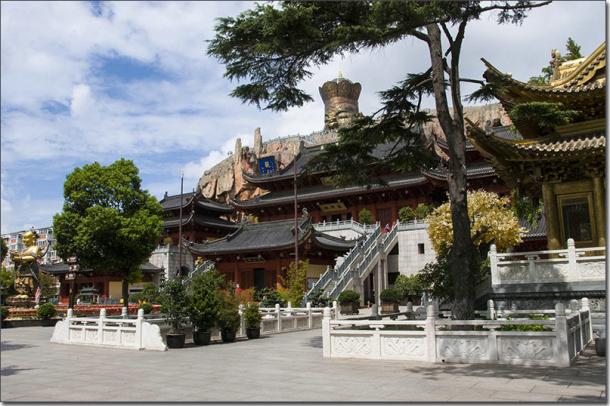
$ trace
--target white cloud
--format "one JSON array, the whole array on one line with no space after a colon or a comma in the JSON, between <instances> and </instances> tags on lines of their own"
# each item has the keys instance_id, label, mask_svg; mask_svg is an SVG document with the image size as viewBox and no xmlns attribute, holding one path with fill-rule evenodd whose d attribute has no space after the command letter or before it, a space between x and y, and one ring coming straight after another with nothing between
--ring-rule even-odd
<instances>
[{"instance_id":1,"label":"white cloud","mask_svg":"<svg viewBox=\"0 0 610 406\"><path fill-rule=\"evenodd\" d=\"M0 6L2 129L2 229L32 222L25 208L45 212L43 205L35 205L33 201L44 201L56 207L61 195L61 184L69 168L90 160L111 161L121 156L141 157L149 162L158 162L159 171L151 164L147 187L154 193L174 190L181 167L193 186L202 173L233 150L236 135L241 134L244 144L251 142L253 129L261 126L264 139L319 130L323 128L323 104L319 98L318 87L342 70L346 77L363 85L359 109L367 114L377 110L379 103L377 92L393 85L408 72L422 72L430 61L427 50L418 40L408 39L384 48L336 58L325 66L312 68L313 77L303 83L303 88L314 97L315 102L281 113L261 111L228 96L234 85L222 77L225 68L206 54L206 40L213 38L214 18L237 14L254 4L246 2L102 2L102 17L92 15L89 2L1 2ZM522 26L497 26L493 18L485 17L467 28L460 69L465 76L480 78L484 68L479 58L485 57L501 69L512 72L515 78L526 79L548 63L550 48L562 48L569 35L580 43L585 54L593 50L604 38L604 4L597 2L558 2L532 12ZM165 75L160 79L125 81L105 76L96 69L99 56L129 58L157 69ZM26 187L17 183L17 173L23 179L39 178L41 170L47 178L45 197L34 197L26 204ZM51 101L61 113L53 113L44 108ZM172 154L170 161L158 161L159 154ZM180 158L188 151L188 158ZM49 224L41 218L41 225Z\"/></svg>"},{"instance_id":2,"label":"white cloud","mask_svg":"<svg viewBox=\"0 0 610 406\"><path fill-rule=\"evenodd\" d=\"M75 86L73 90L71 102L70 107L72 115L75 116L86 114L92 110L94 106L94 100L89 86L82 84L78 84L80 85Z\"/></svg>"}]
</instances>

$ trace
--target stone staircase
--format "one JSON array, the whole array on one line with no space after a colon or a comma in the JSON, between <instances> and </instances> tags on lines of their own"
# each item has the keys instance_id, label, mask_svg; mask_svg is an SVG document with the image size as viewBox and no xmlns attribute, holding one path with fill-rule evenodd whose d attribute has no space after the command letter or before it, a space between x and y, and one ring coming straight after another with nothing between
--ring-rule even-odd
<instances>
[{"instance_id":1,"label":"stone staircase","mask_svg":"<svg viewBox=\"0 0 610 406\"><path fill-rule=\"evenodd\" d=\"M316 282L305 296L307 302L314 292L318 290L323 292L332 299L337 299L340 293L346 289L355 278L362 280L366 278L375 268L382 256L387 255L397 241L397 237L400 224L398 221L388 233L381 233L381 229L380 225L376 225L372 232L368 234L364 242L357 244L352 250L347 253L343 262L336 268L327 268L326 272Z\"/></svg>"},{"instance_id":2,"label":"stone staircase","mask_svg":"<svg viewBox=\"0 0 610 406\"><path fill-rule=\"evenodd\" d=\"M208 271L214 268L215 264L215 262L210 260L207 260L194 267L194 269L189 272L185 277L183 280L183 284L185 285L190 283L194 275L198 274L199 273Z\"/></svg>"}]
</instances>

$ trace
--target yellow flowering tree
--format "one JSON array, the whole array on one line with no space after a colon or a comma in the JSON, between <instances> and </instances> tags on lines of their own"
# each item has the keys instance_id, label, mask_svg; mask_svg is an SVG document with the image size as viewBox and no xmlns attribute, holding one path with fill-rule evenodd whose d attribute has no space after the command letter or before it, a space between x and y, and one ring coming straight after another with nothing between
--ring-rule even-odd
<instances>
[{"instance_id":1,"label":"yellow flowering tree","mask_svg":"<svg viewBox=\"0 0 610 406\"><path fill-rule=\"evenodd\" d=\"M499 251L518 244L522 241L521 234L526 231L520 226L517 218L509 206L509 199L505 197L500 197L495 193L479 190L472 192L468 192L467 198L472 240L476 247L486 244L495 243ZM445 203L434 210L427 218L429 225L428 232L433 245L437 253L441 252L443 247L451 247L453 240L453 230L449 203Z\"/></svg>"}]
</instances>

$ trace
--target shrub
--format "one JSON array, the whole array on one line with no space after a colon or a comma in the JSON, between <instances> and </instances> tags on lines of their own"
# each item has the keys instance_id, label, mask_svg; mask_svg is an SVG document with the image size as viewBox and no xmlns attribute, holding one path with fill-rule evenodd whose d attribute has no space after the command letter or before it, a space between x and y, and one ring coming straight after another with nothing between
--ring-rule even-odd
<instances>
[{"instance_id":1,"label":"shrub","mask_svg":"<svg viewBox=\"0 0 610 406\"><path fill-rule=\"evenodd\" d=\"M260 328L260 324L262 319L258 305L253 303L249 303L246 307L244 311L243 316L245 319L246 328L251 329L256 329Z\"/></svg>"},{"instance_id":2,"label":"shrub","mask_svg":"<svg viewBox=\"0 0 610 406\"><path fill-rule=\"evenodd\" d=\"M155 303L159 303L159 297L160 293L158 288L154 283L150 283L145 285L141 291L134 294L129 297L129 302L137 303L142 302Z\"/></svg>"},{"instance_id":3,"label":"shrub","mask_svg":"<svg viewBox=\"0 0 610 406\"><path fill-rule=\"evenodd\" d=\"M144 302L139 305L139 309L143 309L144 313L145 314L149 314L152 312L153 308L152 304L145 302Z\"/></svg>"},{"instance_id":4,"label":"shrub","mask_svg":"<svg viewBox=\"0 0 610 406\"><path fill-rule=\"evenodd\" d=\"M380 293L380 297L383 302L392 303L398 303L401 301L402 297L400 290L399 290L395 288L389 288L384 290Z\"/></svg>"},{"instance_id":5,"label":"shrub","mask_svg":"<svg viewBox=\"0 0 610 406\"><path fill-rule=\"evenodd\" d=\"M407 276L407 275L400 274L397 278L394 284L394 288L400 292L401 298L410 297L418 297L422 294L425 289L420 275L416 274Z\"/></svg>"},{"instance_id":6,"label":"shrub","mask_svg":"<svg viewBox=\"0 0 610 406\"><path fill-rule=\"evenodd\" d=\"M286 303L277 290L270 288L264 288L259 290L255 290L254 295L254 301L258 301L262 307L274 307L276 304L280 304L281 307L284 307Z\"/></svg>"},{"instance_id":7,"label":"shrub","mask_svg":"<svg viewBox=\"0 0 610 406\"><path fill-rule=\"evenodd\" d=\"M238 310L234 308L225 308L220 309L219 316L219 327L224 330L227 330L235 332L239 329L240 321L240 316Z\"/></svg>"},{"instance_id":8,"label":"shrub","mask_svg":"<svg viewBox=\"0 0 610 406\"><path fill-rule=\"evenodd\" d=\"M161 290L160 298L161 306L161 312L164 313L167 321L171 326L171 333L176 334L180 329L184 318L188 316L189 302L189 297L187 296L185 287L182 282L182 278L176 277L165 282Z\"/></svg>"},{"instance_id":9,"label":"shrub","mask_svg":"<svg viewBox=\"0 0 610 406\"><path fill-rule=\"evenodd\" d=\"M323 307L332 306L332 301L330 297L324 296L324 292L319 289L317 289L311 293L309 297L309 301L311 302L312 307Z\"/></svg>"},{"instance_id":10,"label":"shrub","mask_svg":"<svg viewBox=\"0 0 610 406\"><path fill-rule=\"evenodd\" d=\"M342 292L341 292L338 298L338 302L341 304L358 303L360 299L360 295L356 292L352 290L346 290Z\"/></svg>"},{"instance_id":11,"label":"shrub","mask_svg":"<svg viewBox=\"0 0 610 406\"><path fill-rule=\"evenodd\" d=\"M365 208L364 208L359 212L358 216L358 220L360 223L368 225L373 223L373 216L371 211Z\"/></svg>"},{"instance_id":12,"label":"shrub","mask_svg":"<svg viewBox=\"0 0 610 406\"><path fill-rule=\"evenodd\" d=\"M190 283L188 292L190 299L189 317L194 326L200 331L207 331L215 325L218 321L220 311L223 305L223 300L220 290L222 288L224 281L223 277L214 269L209 271L196 274Z\"/></svg>"},{"instance_id":13,"label":"shrub","mask_svg":"<svg viewBox=\"0 0 610 406\"><path fill-rule=\"evenodd\" d=\"M236 293L237 296L240 304L245 304L249 303L254 302L254 295L255 289L253 288L249 288L247 289L243 289Z\"/></svg>"},{"instance_id":14,"label":"shrub","mask_svg":"<svg viewBox=\"0 0 610 406\"><path fill-rule=\"evenodd\" d=\"M426 218L432 211L432 207L429 205L420 202L414 211L414 217L419 220L422 220Z\"/></svg>"},{"instance_id":15,"label":"shrub","mask_svg":"<svg viewBox=\"0 0 610 406\"><path fill-rule=\"evenodd\" d=\"M56 316L56 310L54 305L50 303L45 303L41 305L40 305L37 310L37 314L38 318L45 320L51 319L52 318Z\"/></svg>"},{"instance_id":16,"label":"shrub","mask_svg":"<svg viewBox=\"0 0 610 406\"><path fill-rule=\"evenodd\" d=\"M415 217L415 213L413 209L409 206L403 206L399 211L399 218L400 222L407 222L413 220Z\"/></svg>"},{"instance_id":17,"label":"shrub","mask_svg":"<svg viewBox=\"0 0 610 406\"><path fill-rule=\"evenodd\" d=\"M9 312L8 307L3 306L1 307L0 308L0 318L1 320L5 320L8 316Z\"/></svg>"}]
</instances>

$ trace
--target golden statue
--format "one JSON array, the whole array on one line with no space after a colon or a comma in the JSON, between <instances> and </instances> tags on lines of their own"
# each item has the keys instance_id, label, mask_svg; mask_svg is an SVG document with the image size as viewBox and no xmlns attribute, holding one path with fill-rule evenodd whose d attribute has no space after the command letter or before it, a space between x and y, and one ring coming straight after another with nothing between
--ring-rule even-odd
<instances>
[{"instance_id":1,"label":"golden statue","mask_svg":"<svg viewBox=\"0 0 610 406\"><path fill-rule=\"evenodd\" d=\"M22 237L25 248L20 252L13 250L9 251L10 259L14 262L17 275L15 282L15 287L17 291L18 295L13 298L17 300L26 300L41 286L39 276L39 271L38 260L45 256L49 247L48 243L43 249L35 243L39 236L33 231L27 231Z\"/></svg>"}]
</instances>

